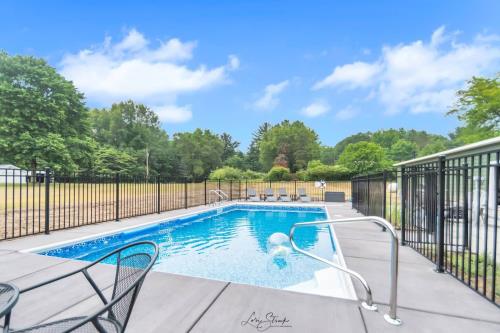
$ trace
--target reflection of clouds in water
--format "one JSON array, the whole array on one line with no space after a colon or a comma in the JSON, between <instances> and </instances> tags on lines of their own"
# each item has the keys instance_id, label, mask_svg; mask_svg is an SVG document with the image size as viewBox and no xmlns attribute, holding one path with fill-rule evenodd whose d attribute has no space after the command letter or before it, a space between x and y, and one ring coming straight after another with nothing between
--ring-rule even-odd
<instances>
[{"instance_id":1,"label":"reflection of clouds in water","mask_svg":"<svg viewBox=\"0 0 500 333\"><path fill-rule=\"evenodd\" d=\"M269 236L269 237L267 241L267 249L269 253L272 248L282 245L286 245L289 244L289 237L285 234L280 232L276 232Z\"/></svg>"},{"instance_id":2,"label":"reflection of clouds in water","mask_svg":"<svg viewBox=\"0 0 500 333\"><path fill-rule=\"evenodd\" d=\"M285 258L291 253L291 249L289 247L281 245L279 245L272 248L271 249L269 253L272 257L278 257Z\"/></svg>"},{"instance_id":3,"label":"reflection of clouds in water","mask_svg":"<svg viewBox=\"0 0 500 333\"><path fill-rule=\"evenodd\" d=\"M289 242L288 236L281 232L277 232L269 236L267 243L267 248L270 258L268 262L267 267L268 272L273 271L280 270L279 274L290 273L291 271L291 266L288 261L288 258L292 251L290 247L288 246Z\"/></svg>"},{"instance_id":4,"label":"reflection of clouds in water","mask_svg":"<svg viewBox=\"0 0 500 333\"><path fill-rule=\"evenodd\" d=\"M268 252L268 238L274 233L279 232L288 235L289 232L292 225L297 222L325 219L324 214L314 214L311 216L307 215L307 212L294 213L286 212L281 216L282 212L272 211L261 211L256 214L256 216L250 219L249 227L250 233L257 241L262 252ZM305 228L301 228L296 231L297 245L306 250L314 246L318 239L317 231L319 230L315 227L309 227ZM290 246L288 236L286 236L287 240L286 246Z\"/></svg>"}]
</instances>

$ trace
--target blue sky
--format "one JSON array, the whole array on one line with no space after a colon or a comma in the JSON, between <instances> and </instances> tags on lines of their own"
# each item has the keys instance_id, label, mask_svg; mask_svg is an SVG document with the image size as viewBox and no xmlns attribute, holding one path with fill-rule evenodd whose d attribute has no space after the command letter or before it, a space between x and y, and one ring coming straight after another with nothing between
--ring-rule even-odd
<instances>
[{"instance_id":1,"label":"blue sky","mask_svg":"<svg viewBox=\"0 0 500 333\"><path fill-rule=\"evenodd\" d=\"M266 1L183 1L179 3L154 1L1 1L0 6L0 47L10 53L43 57L85 93L90 106L108 106L113 102L129 98L145 103L159 113L163 125L169 134L201 127L218 132L226 131L240 142L244 150L251 139L251 133L264 121L275 123L284 119L301 120L317 131L323 144L332 145L348 135L363 131L395 127L413 128L447 135L459 122L443 113L453 101L453 94L471 75L490 75L500 70L500 1L404 1Z\"/></svg>"}]
</instances>

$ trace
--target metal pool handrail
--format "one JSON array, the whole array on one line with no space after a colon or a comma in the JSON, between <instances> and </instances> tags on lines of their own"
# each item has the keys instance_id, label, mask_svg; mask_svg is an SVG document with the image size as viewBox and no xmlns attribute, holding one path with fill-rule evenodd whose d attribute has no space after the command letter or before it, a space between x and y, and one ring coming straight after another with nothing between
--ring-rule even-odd
<instances>
[{"instance_id":1,"label":"metal pool handrail","mask_svg":"<svg viewBox=\"0 0 500 333\"><path fill-rule=\"evenodd\" d=\"M371 222L379 225L389 230L392 238L391 251L391 272L390 307L389 313L384 315L384 319L388 322L394 325L401 325L401 320L397 316L397 288L398 266L398 253L399 247L398 236L392 225L384 219L376 216L368 216L364 217L348 218L321 221L305 222L295 223L290 230L290 241L293 248L298 252L320 261L355 277L363 286L366 292L366 301L361 304L368 310L375 310L378 308L373 303L372 292L367 282L360 274L345 267L339 265L301 249L297 246L293 238L295 230L298 227L314 226L327 224L330 225L338 223L346 223Z\"/></svg>"},{"instance_id":2,"label":"metal pool handrail","mask_svg":"<svg viewBox=\"0 0 500 333\"><path fill-rule=\"evenodd\" d=\"M224 201L225 200L229 200L229 196L223 191L219 189L215 189L217 190L210 190L209 193L213 193L215 194ZM211 201L211 196L209 200L209 206L212 202Z\"/></svg>"}]
</instances>

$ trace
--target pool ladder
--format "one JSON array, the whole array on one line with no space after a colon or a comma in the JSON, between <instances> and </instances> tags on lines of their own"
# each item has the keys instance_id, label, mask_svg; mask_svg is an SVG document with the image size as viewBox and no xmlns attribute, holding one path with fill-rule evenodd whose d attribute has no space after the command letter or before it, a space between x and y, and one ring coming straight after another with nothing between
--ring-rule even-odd
<instances>
[{"instance_id":1,"label":"pool ladder","mask_svg":"<svg viewBox=\"0 0 500 333\"><path fill-rule=\"evenodd\" d=\"M209 192L209 205L220 203L224 202L222 201L227 201L229 200L229 196L223 191L219 189L214 189L216 190L210 190ZM212 202L212 197L210 194L215 194L217 199Z\"/></svg>"},{"instance_id":2,"label":"pool ladder","mask_svg":"<svg viewBox=\"0 0 500 333\"><path fill-rule=\"evenodd\" d=\"M341 224L348 223L371 222L381 226L389 231L392 239L391 248L391 275L390 298L390 306L389 313L384 315L384 319L391 324L396 325L402 325L401 321L397 316L397 299L398 265L398 253L399 247L398 236L392 225L385 219L375 216L360 217L339 219L320 221L295 223L290 230L289 238L292 246L296 251L326 264L350 275L360 282L364 288L366 293L366 299L362 302L362 306L367 310L376 311L377 307L373 302L372 291L365 279L358 273L340 265L299 248L294 241L294 233L297 227L302 227L325 225ZM333 246L333 238L332 243Z\"/></svg>"}]
</instances>

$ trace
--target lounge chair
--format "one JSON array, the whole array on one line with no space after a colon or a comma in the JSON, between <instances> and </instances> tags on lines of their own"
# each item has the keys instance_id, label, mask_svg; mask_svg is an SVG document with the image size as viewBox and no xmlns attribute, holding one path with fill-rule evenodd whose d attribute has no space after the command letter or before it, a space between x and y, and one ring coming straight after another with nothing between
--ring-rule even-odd
<instances>
[{"instance_id":1,"label":"lounge chair","mask_svg":"<svg viewBox=\"0 0 500 333\"><path fill-rule=\"evenodd\" d=\"M257 202L261 201L259 196L257 194L256 190L252 188L249 188L247 191L248 200L250 201Z\"/></svg>"},{"instance_id":2,"label":"lounge chair","mask_svg":"<svg viewBox=\"0 0 500 333\"><path fill-rule=\"evenodd\" d=\"M290 196L288 194L285 188L280 188L279 191L279 200L283 202L290 202L291 200Z\"/></svg>"},{"instance_id":3,"label":"lounge chair","mask_svg":"<svg viewBox=\"0 0 500 333\"><path fill-rule=\"evenodd\" d=\"M277 200L276 196L274 196L274 193L272 188L268 188L265 190L266 200L267 201L272 202L276 202Z\"/></svg>"},{"instance_id":4,"label":"lounge chair","mask_svg":"<svg viewBox=\"0 0 500 333\"><path fill-rule=\"evenodd\" d=\"M299 200L302 202L311 202L311 198L306 194L306 190L303 188L299 188L298 190Z\"/></svg>"},{"instance_id":5,"label":"lounge chair","mask_svg":"<svg viewBox=\"0 0 500 333\"><path fill-rule=\"evenodd\" d=\"M98 297L105 304L88 315L84 316L62 319L51 322L36 325L32 327L16 330L9 330L8 332L113 332L121 333L125 331L131 313L144 279L158 257L158 247L155 243L147 241L141 241L124 246L77 270L24 289L20 291L20 295L52 283L80 273L86 278ZM107 264L112 263L116 264L115 277L111 296L108 300L104 295L105 291L98 286L89 273L88 269L103 261ZM79 285L74 288L81 288ZM64 293L60 298L64 298Z\"/></svg>"}]
</instances>

